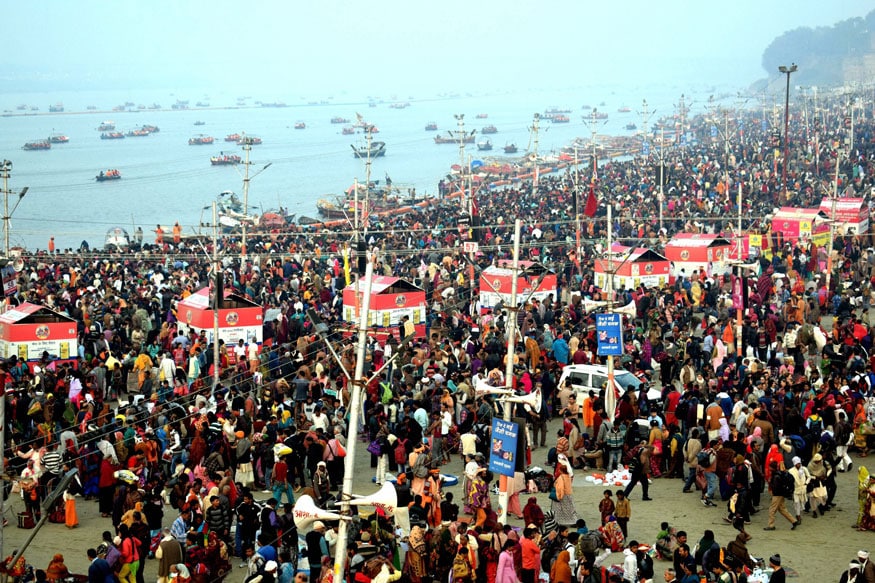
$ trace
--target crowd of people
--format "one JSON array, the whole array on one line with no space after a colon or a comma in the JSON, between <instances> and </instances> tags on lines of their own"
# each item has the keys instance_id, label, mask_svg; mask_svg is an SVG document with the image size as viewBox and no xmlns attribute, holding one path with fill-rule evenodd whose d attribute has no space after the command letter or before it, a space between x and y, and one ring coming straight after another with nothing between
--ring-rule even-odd
<instances>
[{"instance_id":1,"label":"crowd of people","mask_svg":"<svg viewBox=\"0 0 875 583\"><path fill-rule=\"evenodd\" d=\"M747 547L752 521L768 491L768 532L780 513L795 530L808 518L830 520L837 490L836 473L855 469L849 450L865 457L873 429L870 303L875 255L867 235L838 236L831 250L804 240L786 243L764 233L772 248L755 258L738 335L736 307L722 298L730 283L706 266L662 289L617 289L613 298L594 285L592 267L606 240L605 204L614 205L613 240L659 249L676 232L728 233L727 217L743 212L744 229L766 229L766 215L777 205L814 206L838 184L839 195L868 193L873 184L872 118L857 119L852 148L843 148L850 131L794 112L788 162L752 112L735 112L728 154L704 117L692 117L685 146L662 149L668 175L661 230L653 158L611 162L597 169L600 206L595 218L578 222L580 182L590 183L592 171L559 175L478 192L475 216L459 212L457 203L442 201L407 214L373 216L364 242L377 273L407 278L423 287L429 299L427 334L408 345L368 338L365 372L387 368L365 387L360 426L378 485L395 478L399 507L408 508L409 533L379 512L361 519L350 542L345 580L534 582L543 573L552 581L638 581L654 577L653 555L673 561L665 581L735 581L758 566ZM79 471L53 513L70 528L77 527L76 499L95 500L110 529L90 553L97 583L143 581L142 562L154 556L161 577L209 582L227 576L238 556L251 582L331 581L337 526L320 520L307 529L301 558L292 507L303 493L327 508L336 496L344 472L354 345L341 334L347 232L292 226L250 234L245 261L236 235L219 239L226 287L261 304L271 314L260 347L250 338L220 349L218 363L206 334L182 331L176 303L211 283L210 265L195 255L177 233L130 249L26 254L13 302L36 302L73 318L79 327L78 355L62 360L45 353L38 362L6 361L6 466L20 477L20 491L31 520L40 518L43 501L70 468ZM736 539L720 546L709 529L693 547L667 523L652 550L628 538L635 488L648 502L650 481L678 478L677 492L700 491L701 504L726 508L725 520L737 529ZM540 407L513 405L515 418L526 420L530 449L546 449L552 467L537 476L520 468L511 482L507 515L521 525L499 524L488 461L490 421L509 405L475 390L484 383L541 395ZM623 367L643 380L642 391L607 396L605 386L586 393L558 382L565 365L599 363L593 319L582 300L634 302L637 314L626 320ZM523 256L558 273L557 297L527 301L518 309L482 310L476 296L476 270L509 260L513 218L523 220ZM621 466L630 472L626 486L586 510L575 505L572 483L585 468L613 470ZM858 528L875 529L875 479L859 467ZM515 318L519 335L510 378L504 378L507 319ZM441 482L442 465L462 462L459 503ZM335 330L320 337L306 314L311 308ZM473 236L480 241L481 255L467 260L459 243ZM534 497L521 509L520 494L549 491L549 512ZM781 555L760 562L780 582ZM823 103L834 119L845 107L841 97ZM608 551L624 551L623 565L611 571ZM835 270L829 287L821 275L829 264ZM744 207L737 209L734 192L741 184ZM661 388L658 400L647 397L651 387ZM787 189L779 180L787 163ZM354 250L350 267L361 272Z\"/></svg>"}]
</instances>

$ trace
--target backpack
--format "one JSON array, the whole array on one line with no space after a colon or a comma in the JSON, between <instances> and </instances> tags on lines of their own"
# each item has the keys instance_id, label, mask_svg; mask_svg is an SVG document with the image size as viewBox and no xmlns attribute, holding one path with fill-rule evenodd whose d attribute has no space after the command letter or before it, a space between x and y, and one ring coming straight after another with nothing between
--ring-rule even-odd
<instances>
[{"instance_id":1,"label":"backpack","mask_svg":"<svg viewBox=\"0 0 875 583\"><path fill-rule=\"evenodd\" d=\"M402 465L406 464L407 460L407 456L406 447L407 439L398 439L398 442L396 444L394 454L396 464Z\"/></svg>"},{"instance_id":2,"label":"backpack","mask_svg":"<svg viewBox=\"0 0 875 583\"><path fill-rule=\"evenodd\" d=\"M459 579L468 579L471 575L471 568L467 556L458 554L457 553L453 561L452 571L454 580Z\"/></svg>"},{"instance_id":3,"label":"backpack","mask_svg":"<svg viewBox=\"0 0 875 583\"><path fill-rule=\"evenodd\" d=\"M697 463L700 467L705 468L709 467L712 463L712 456L711 452L707 450L702 450L697 456Z\"/></svg>"},{"instance_id":4,"label":"backpack","mask_svg":"<svg viewBox=\"0 0 875 583\"><path fill-rule=\"evenodd\" d=\"M638 578L642 578L651 579L654 575L654 567L653 558L648 553L640 552L637 558L638 568Z\"/></svg>"},{"instance_id":5,"label":"backpack","mask_svg":"<svg viewBox=\"0 0 875 583\"><path fill-rule=\"evenodd\" d=\"M795 489L795 480L791 474L787 471L779 471L776 475L773 488L775 493L773 494L787 498L792 497Z\"/></svg>"},{"instance_id":6,"label":"backpack","mask_svg":"<svg viewBox=\"0 0 875 583\"><path fill-rule=\"evenodd\" d=\"M580 555L595 554L600 549L604 547L604 543L600 532L596 531L592 531L579 537L578 544L578 549L575 555L577 557L582 556Z\"/></svg>"}]
</instances>

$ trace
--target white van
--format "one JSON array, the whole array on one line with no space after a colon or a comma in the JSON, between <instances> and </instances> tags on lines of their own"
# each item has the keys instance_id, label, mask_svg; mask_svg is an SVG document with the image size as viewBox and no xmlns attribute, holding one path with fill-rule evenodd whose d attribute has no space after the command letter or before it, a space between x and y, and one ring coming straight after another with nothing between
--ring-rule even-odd
<instances>
[{"instance_id":1,"label":"white van","mask_svg":"<svg viewBox=\"0 0 875 583\"><path fill-rule=\"evenodd\" d=\"M607 365L596 365L580 364L578 365L568 365L563 368L558 384L560 391L565 385L566 381L570 378L574 391L578 394L577 402L581 404L588 395L589 391L594 391L596 395L608 381ZM630 389L637 391L642 382L630 372L620 368L614 368L614 379L622 388L624 392Z\"/></svg>"}]
</instances>

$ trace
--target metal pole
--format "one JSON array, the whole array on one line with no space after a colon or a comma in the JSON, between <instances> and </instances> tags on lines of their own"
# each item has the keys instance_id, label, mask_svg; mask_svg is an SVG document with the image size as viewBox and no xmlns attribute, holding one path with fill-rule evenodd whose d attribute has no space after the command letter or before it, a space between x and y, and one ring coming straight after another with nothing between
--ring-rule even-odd
<instances>
[{"instance_id":1,"label":"metal pole","mask_svg":"<svg viewBox=\"0 0 875 583\"><path fill-rule=\"evenodd\" d=\"M219 384L220 374L219 327L219 310L223 303L223 289L219 289L219 273L221 268L218 257L218 230L217 203L214 201L212 205L213 221L213 259L215 272L214 277L215 299L213 309L213 374L211 392L211 399L215 396L215 391Z\"/></svg>"},{"instance_id":2,"label":"metal pole","mask_svg":"<svg viewBox=\"0 0 875 583\"><path fill-rule=\"evenodd\" d=\"M664 137L664 125L660 123L660 155L659 200L659 219L660 235L663 231L663 225L664 203L665 198L664 193L664 166L665 162L664 157L664 150L665 146Z\"/></svg>"},{"instance_id":3,"label":"metal pole","mask_svg":"<svg viewBox=\"0 0 875 583\"><path fill-rule=\"evenodd\" d=\"M371 177L371 158L372 136L372 127L369 123L365 128L366 136L367 151L366 166L366 183L365 198L363 210L363 215L364 223L363 228L365 235L367 234L370 210L369 205L369 196Z\"/></svg>"},{"instance_id":4,"label":"metal pole","mask_svg":"<svg viewBox=\"0 0 875 583\"><path fill-rule=\"evenodd\" d=\"M245 166L243 184L243 189L244 207L243 212L244 216L242 222L242 257L245 261L247 254L247 223L249 206L248 203L249 185L250 181L249 170L250 166L251 138L246 137L244 133L243 139L244 143L243 148L245 152ZM214 223L216 219L214 216Z\"/></svg>"},{"instance_id":5,"label":"metal pole","mask_svg":"<svg viewBox=\"0 0 875 583\"><path fill-rule=\"evenodd\" d=\"M612 198L609 198L607 208L607 241L608 263L608 278L606 284L607 297L609 309L609 313L614 311L613 294L613 281L614 275L612 245ZM614 361L612 355L607 355L607 386L606 391L614 391L615 382L614 377ZM606 411L609 421L614 421L615 409L611 411Z\"/></svg>"},{"instance_id":6,"label":"metal pole","mask_svg":"<svg viewBox=\"0 0 875 583\"><path fill-rule=\"evenodd\" d=\"M831 207L830 239L828 253L826 276L825 280L826 284L827 305L829 305L830 297L830 289L831 277L833 269L833 253L835 232L836 212L836 206L838 195L838 185L841 151L837 149L835 176L832 202Z\"/></svg>"},{"instance_id":7,"label":"metal pole","mask_svg":"<svg viewBox=\"0 0 875 583\"><path fill-rule=\"evenodd\" d=\"M9 424L6 423L5 410L6 395L5 392L5 371L0 370L3 374L3 378L0 382L0 423L3 423L0 427L0 480L3 480L0 484L0 557L3 557L3 547L4 537L3 524L5 521L5 515L4 511L5 499L5 463L6 435Z\"/></svg>"},{"instance_id":8,"label":"metal pole","mask_svg":"<svg viewBox=\"0 0 875 583\"><path fill-rule=\"evenodd\" d=\"M4 225L5 257L9 258L10 236L9 230L10 226L9 208L8 206L9 198L9 192L8 181L12 165L11 161L4 160L0 169L3 173L4 214L3 217Z\"/></svg>"},{"instance_id":9,"label":"metal pole","mask_svg":"<svg viewBox=\"0 0 875 583\"><path fill-rule=\"evenodd\" d=\"M782 177L783 193L786 198L787 192L787 169L789 158L789 137L788 133L789 125L789 100L790 78L791 74L797 70L797 66L793 63L790 67L780 66L779 71L786 75L785 105L784 120L784 158L782 166Z\"/></svg>"},{"instance_id":10,"label":"metal pole","mask_svg":"<svg viewBox=\"0 0 875 583\"><path fill-rule=\"evenodd\" d=\"M349 413L349 429L347 439L347 453L344 465L344 478L341 497L341 514L348 515L350 507L349 502L352 495L352 485L357 442L358 436L359 410L361 406L361 397L366 351L367 331L373 273L373 263L369 260L366 267L364 286L364 294L359 322L357 354L355 371L351 386L351 399ZM338 537L335 550L334 581L338 582L342 581L345 571L349 522L342 519L338 528Z\"/></svg>"},{"instance_id":11,"label":"metal pole","mask_svg":"<svg viewBox=\"0 0 875 583\"><path fill-rule=\"evenodd\" d=\"M519 271L519 253L522 221L516 218L514 233L513 260L511 283L511 297L509 309L509 316L506 328L507 336L507 349L505 367L505 387L513 388L512 380L513 374L513 362L515 354L516 328L518 307L517 306L517 295ZM498 521L503 524L507 524L507 508L509 499L508 484L508 477L501 474L499 484L498 515ZM511 421L514 404L509 402L503 402L503 417L505 421Z\"/></svg>"},{"instance_id":12,"label":"metal pole","mask_svg":"<svg viewBox=\"0 0 875 583\"><path fill-rule=\"evenodd\" d=\"M742 202L742 182L739 180L738 189L738 195L737 199L738 213L737 243L738 247L737 259L740 263L743 260L742 255L743 251L742 230L742 212L741 208ZM737 309L736 320L736 335L737 355L740 359L742 356L742 308L744 299L742 297L742 302ZM738 272L738 276L742 278L742 269L739 264ZM743 292L743 285L741 289Z\"/></svg>"}]
</instances>

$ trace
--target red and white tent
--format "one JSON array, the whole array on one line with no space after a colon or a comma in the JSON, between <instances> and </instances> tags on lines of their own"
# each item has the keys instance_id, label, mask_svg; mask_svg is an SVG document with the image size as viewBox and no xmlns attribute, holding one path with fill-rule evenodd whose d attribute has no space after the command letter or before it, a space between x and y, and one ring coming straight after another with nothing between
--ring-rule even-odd
<instances>
[{"instance_id":1,"label":"red and white tent","mask_svg":"<svg viewBox=\"0 0 875 583\"><path fill-rule=\"evenodd\" d=\"M416 338L424 338L426 334L426 320L427 304L424 290L401 278L384 276L374 276L372 280L368 319L368 328L377 330L374 335L380 343L384 342L390 333L398 338L400 330L399 326L404 316L408 316L414 326ZM362 306L365 283L364 278L360 279L343 289L343 320L353 327L358 325Z\"/></svg>"},{"instance_id":2,"label":"red and white tent","mask_svg":"<svg viewBox=\"0 0 875 583\"><path fill-rule=\"evenodd\" d=\"M229 290L225 290L222 305L219 310L219 338L228 346L235 344L242 338L245 342L256 342L261 345L263 338L263 310L261 306ZM177 316L180 331L185 332L192 330L198 333L204 330L207 340L213 342L214 322L214 311L211 302L211 291L209 287L204 287L178 303Z\"/></svg>"},{"instance_id":3,"label":"red and white tent","mask_svg":"<svg viewBox=\"0 0 875 583\"><path fill-rule=\"evenodd\" d=\"M644 248L634 248L615 244L612 248L612 254L595 260L594 270L595 276L595 285L602 289L606 288L609 275L613 271L613 290L636 289L642 285L648 288L660 288L669 284L671 269L671 262L664 256L650 249Z\"/></svg>"},{"instance_id":4,"label":"red and white tent","mask_svg":"<svg viewBox=\"0 0 875 583\"><path fill-rule=\"evenodd\" d=\"M520 303L527 299L534 299L543 300L551 296L554 300L558 299L557 292L557 277L555 273L549 270L539 263L528 261L519 261L520 271L517 277L517 296ZM491 266L481 272L479 290L480 307L481 313L494 308L500 303L510 306L511 300L512 282L513 276L512 263L508 262L497 266ZM537 288L532 290L537 282Z\"/></svg>"},{"instance_id":5,"label":"red and white tent","mask_svg":"<svg viewBox=\"0 0 875 583\"><path fill-rule=\"evenodd\" d=\"M683 269L685 277L691 277L693 271L701 272L703 270L710 276L730 273L731 268L728 262L729 252L732 242L724 237L713 234L687 233L678 233L664 246L664 256L672 262L672 276L677 277Z\"/></svg>"},{"instance_id":6,"label":"red and white tent","mask_svg":"<svg viewBox=\"0 0 875 583\"><path fill-rule=\"evenodd\" d=\"M817 208L805 208L783 207L773 215L771 223L773 233L780 233L781 241L795 243L800 240L813 241L820 246L828 243L829 233L829 226L822 211Z\"/></svg>"},{"instance_id":7,"label":"red and white tent","mask_svg":"<svg viewBox=\"0 0 875 583\"><path fill-rule=\"evenodd\" d=\"M860 235L867 234L869 230L869 206L863 198L841 198L835 199L835 216L833 216L833 198L824 198L820 204L819 212L836 221L835 228L836 234L847 234Z\"/></svg>"},{"instance_id":8,"label":"red and white tent","mask_svg":"<svg viewBox=\"0 0 875 583\"><path fill-rule=\"evenodd\" d=\"M77 324L74 319L43 306L30 303L24 303L1 314L0 315L0 354L4 358L15 356L24 361L38 361L45 351L52 357L62 360L70 360L78 358L78 345Z\"/></svg>"}]
</instances>

